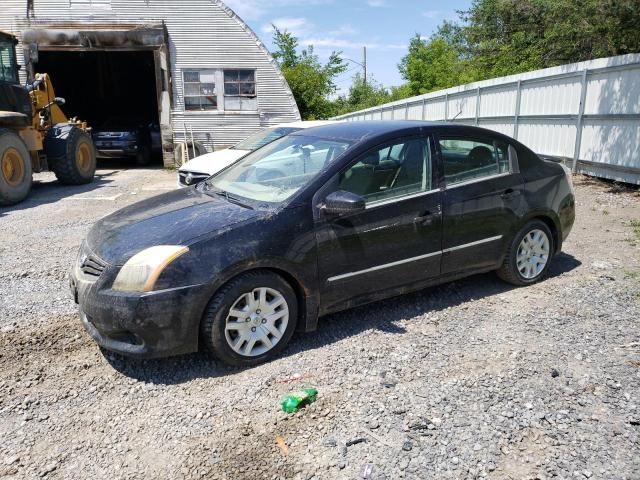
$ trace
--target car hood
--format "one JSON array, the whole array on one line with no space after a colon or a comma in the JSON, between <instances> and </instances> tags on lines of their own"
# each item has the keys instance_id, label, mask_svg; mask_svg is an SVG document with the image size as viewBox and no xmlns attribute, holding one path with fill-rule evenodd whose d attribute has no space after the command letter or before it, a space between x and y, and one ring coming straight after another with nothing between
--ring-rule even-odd
<instances>
[{"instance_id":1,"label":"car hood","mask_svg":"<svg viewBox=\"0 0 640 480\"><path fill-rule=\"evenodd\" d=\"M189 188L174 191L147 199L124 208L99 220L90 231L87 240L89 248L103 260L113 265L121 265L138 252L155 245L188 245L200 237L223 231L236 224L254 219L262 215L261 211L255 211L227 201L222 197L207 195L193 188Z\"/></svg>"},{"instance_id":2,"label":"car hood","mask_svg":"<svg viewBox=\"0 0 640 480\"><path fill-rule=\"evenodd\" d=\"M212 175L233 163L240 158L251 152L246 150L232 149L226 149L199 156L187 162L181 166L179 170L185 172L191 172L204 173Z\"/></svg>"}]
</instances>

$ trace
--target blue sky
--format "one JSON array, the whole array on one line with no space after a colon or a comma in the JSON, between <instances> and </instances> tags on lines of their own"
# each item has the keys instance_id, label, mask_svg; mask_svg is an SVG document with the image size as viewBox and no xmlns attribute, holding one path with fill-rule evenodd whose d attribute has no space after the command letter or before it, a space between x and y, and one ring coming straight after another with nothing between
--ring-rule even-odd
<instances>
[{"instance_id":1,"label":"blue sky","mask_svg":"<svg viewBox=\"0 0 640 480\"><path fill-rule=\"evenodd\" d=\"M409 40L416 32L425 37L430 36L442 21L457 19L456 10L467 9L472 0L233 0L225 0L226 4L245 20L267 46L272 51L272 23L295 34L299 38L301 46L312 44L321 58L325 60L332 50L342 51L344 56L362 63L362 46L367 45L368 65L369 73L380 83L386 86L399 85L403 82L396 66L406 53ZM348 71L340 76L336 82L342 91L348 89L352 76L362 67L350 62Z\"/></svg>"}]
</instances>

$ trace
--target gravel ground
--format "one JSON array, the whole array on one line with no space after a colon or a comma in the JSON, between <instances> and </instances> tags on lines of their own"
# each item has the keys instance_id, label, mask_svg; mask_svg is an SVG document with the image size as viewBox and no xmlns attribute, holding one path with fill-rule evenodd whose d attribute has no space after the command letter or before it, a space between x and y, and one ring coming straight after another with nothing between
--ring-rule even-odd
<instances>
[{"instance_id":1,"label":"gravel ground","mask_svg":"<svg viewBox=\"0 0 640 480\"><path fill-rule=\"evenodd\" d=\"M101 170L98 183L84 188L61 188L45 174L26 203L0 213L0 478L100 479L272 479L285 478L314 479L479 478L504 479L639 479L640 471L640 223L640 194L585 178L576 179L578 220L562 254L555 259L549 280L527 288L513 288L486 274L321 319L317 333L297 336L278 359L255 368L234 371L201 354L147 362L127 361L100 351L79 326L65 277L81 240L96 219L135 200L172 187L175 175L163 170ZM284 393L309 385L319 389L318 401L292 416L279 411L278 400Z\"/></svg>"}]
</instances>

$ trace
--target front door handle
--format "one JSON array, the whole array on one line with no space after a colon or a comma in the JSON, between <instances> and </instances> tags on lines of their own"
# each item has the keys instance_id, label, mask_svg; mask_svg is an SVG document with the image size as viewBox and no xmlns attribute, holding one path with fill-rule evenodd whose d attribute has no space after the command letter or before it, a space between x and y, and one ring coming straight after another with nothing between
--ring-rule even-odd
<instances>
[{"instance_id":1,"label":"front door handle","mask_svg":"<svg viewBox=\"0 0 640 480\"><path fill-rule=\"evenodd\" d=\"M414 225L419 226L426 226L431 225L436 218L441 214L438 212L430 212L428 211L423 213L417 217L413 221Z\"/></svg>"},{"instance_id":2,"label":"front door handle","mask_svg":"<svg viewBox=\"0 0 640 480\"><path fill-rule=\"evenodd\" d=\"M505 200L507 200L512 199L522 194L520 190L516 190L509 188L500 196Z\"/></svg>"}]
</instances>

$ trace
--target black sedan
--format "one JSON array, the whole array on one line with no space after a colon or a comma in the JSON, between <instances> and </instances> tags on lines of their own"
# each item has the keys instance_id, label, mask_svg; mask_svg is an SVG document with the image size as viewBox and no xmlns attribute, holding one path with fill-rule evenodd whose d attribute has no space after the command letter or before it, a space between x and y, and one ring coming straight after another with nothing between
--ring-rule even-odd
<instances>
[{"instance_id":1,"label":"black sedan","mask_svg":"<svg viewBox=\"0 0 640 480\"><path fill-rule=\"evenodd\" d=\"M134 357L169 356L205 348L232 365L253 365L282 351L296 330L313 332L320 316L480 272L496 271L501 278L516 285L527 285L542 279L574 223L574 198L570 173L563 165L542 160L520 142L492 131L461 125L396 121L345 123L303 130L282 138L254 152L195 187L172 192L139 202L98 221L82 245L70 284L87 331L103 348Z\"/></svg>"}]
</instances>

